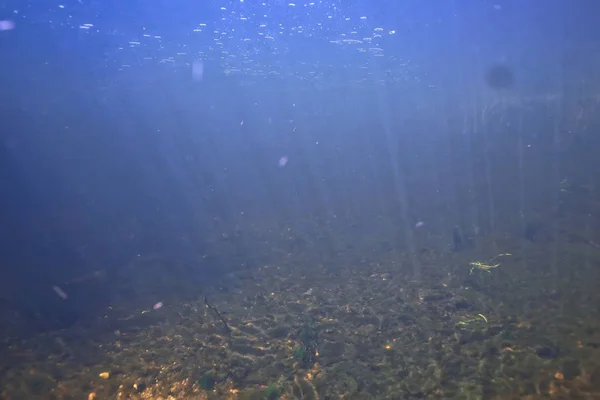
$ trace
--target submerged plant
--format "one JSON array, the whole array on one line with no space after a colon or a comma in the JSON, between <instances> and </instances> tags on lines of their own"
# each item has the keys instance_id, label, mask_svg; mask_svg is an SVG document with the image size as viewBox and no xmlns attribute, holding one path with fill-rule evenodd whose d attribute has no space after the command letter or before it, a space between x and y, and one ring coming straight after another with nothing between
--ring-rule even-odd
<instances>
[{"instance_id":1,"label":"submerged plant","mask_svg":"<svg viewBox=\"0 0 600 400\"><path fill-rule=\"evenodd\" d=\"M280 389L274 384L272 384L263 391L264 398L268 400L276 400L280 398Z\"/></svg>"},{"instance_id":2,"label":"submerged plant","mask_svg":"<svg viewBox=\"0 0 600 400\"><path fill-rule=\"evenodd\" d=\"M303 363L308 362L310 359L310 355L305 346L301 345L294 350L294 358L299 361Z\"/></svg>"},{"instance_id":3,"label":"submerged plant","mask_svg":"<svg viewBox=\"0 0 600 400\"><path fill-rule=\"evenodd\" d=\"M469 328L473 328L473 325L478 323L485 322L487 325L488 321L484 314L478 313L475 318L472 318L460 321L456 323L456 326L463 329Z\"/></svg>"},{"instance_id":4,"label":"submerged plant","mask_svg":"<svg viewBox=\"0 0 600 400\"><path fill-rule=\"evenodd\" d=\"M214 375L210 372L208 372L203 375L203 377L198 380L198 385L199 383L200 387L206 391L213 391L215 386L215 380Z\"/></svg>"},{"instance_id":5,"label":"submerged plant","mask_svg":"<svg viewBox=\"0 0 600 400\"><path fill-rule=\"evenodd\" d=\"M475 269L478 269L486 272L491 273L491 269L494 269L500 266L500 263L495 264L491 264L496 258L504 256L509 256L512 254L508 253L502 253L504 254L499 254L494 257L487 263L480 262L478 261L470 262L469 265L471 266L470 270L470 274L472 274Z\"/></svg>"},{"instance_id":6,"label":"submerged plant","mask_svg":"<svg viewBox=\"0 0 600 400\"><path fill-rule=\"evenodd\" d=\"M298 333L300 344L294 351L294 357L305 366L305 367L314 362L317 354L317 330L316 325L313 320L307 319Z\"/></svg>"}]
</instances>

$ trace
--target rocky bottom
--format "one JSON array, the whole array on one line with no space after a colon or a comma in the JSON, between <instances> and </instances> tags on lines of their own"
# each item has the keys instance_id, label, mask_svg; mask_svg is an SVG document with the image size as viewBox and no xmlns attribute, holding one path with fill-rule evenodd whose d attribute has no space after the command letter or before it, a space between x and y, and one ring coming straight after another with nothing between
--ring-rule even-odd
<instances>
[{"instance_id":1,"label":"rocky bottom","mask_svg":"<svg viewBox=\"0 0 600 400\"><path fill-rule=\"evenodd\" d=\"M599 295L587 270L570 271L568 278L550 274L529 274L517 257L508 257L499 268L485 269L491 264L446 260L445 267L425 260L418 277L400 272L402 262L392 259L330 267L284 262L228 275L219 289L199 294L194 301L178 302L174 294L162 307L132 310L125 305L111 307L94 323L11 343L0 361L1 399L29 399L472 399L600 399L600 322L596 307Z\"/></svg>"}]
</instances>

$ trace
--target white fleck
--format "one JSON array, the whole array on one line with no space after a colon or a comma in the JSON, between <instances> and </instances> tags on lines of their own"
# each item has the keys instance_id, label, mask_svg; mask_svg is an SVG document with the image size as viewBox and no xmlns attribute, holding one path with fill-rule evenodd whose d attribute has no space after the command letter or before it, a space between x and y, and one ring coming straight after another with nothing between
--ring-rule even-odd
<instances>
[{"instance_id":1,"label":"white fleck","mask_svg":"<svg viewBox=\"0 0 600 400\"><path fill-rule=\"evenodd\" d=\"M69 297L68 296L61 288L57 286L53 286L52 288L56 294L64 300L65 300Z\"/></svg>"}]
</instances>

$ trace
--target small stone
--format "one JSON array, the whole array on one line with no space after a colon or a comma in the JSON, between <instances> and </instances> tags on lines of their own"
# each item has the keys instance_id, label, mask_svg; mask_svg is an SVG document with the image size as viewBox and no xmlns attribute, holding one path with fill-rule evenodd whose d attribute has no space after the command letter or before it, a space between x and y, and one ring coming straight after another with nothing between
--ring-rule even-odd
<instances>
[{"instance_id":1,"label":"small stone","mask_svg":"<svg viewBox=\"0 0 600 400\"><path fill-rule=\"evenodd\" d=\"M137 393L142 393L146 388L146 384L139 382L141 383L135 383L133 384L133 388L135 389Z\"/></svg>"},{"instance_id":2,"label":"small stone","mask_svg":"<svg viewBox=\"0 0 600 400\"><path fill-rule=\"evenodd\" d=\"M108 372L103 372L99 374L99 377L103 379L108 379L110 377L110 373Z\"/></svg>"}]
</instances>

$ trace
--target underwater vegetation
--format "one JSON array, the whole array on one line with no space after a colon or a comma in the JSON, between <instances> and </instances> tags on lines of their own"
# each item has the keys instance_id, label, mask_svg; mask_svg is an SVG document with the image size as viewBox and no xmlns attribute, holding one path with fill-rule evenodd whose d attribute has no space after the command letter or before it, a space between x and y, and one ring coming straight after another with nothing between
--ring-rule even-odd
<instances>
[{"instance_id":1,"label":"underwater vegetation","mask_svg":"<svg viewBox=\"0 0 600 400\"><path fill-rule=\"evenodd\" d=\"M206 372L198 381L199 386L204 390L209 392L214 390L216 382L214 375L210 372Z\"/></svg>"}]
</instances>

